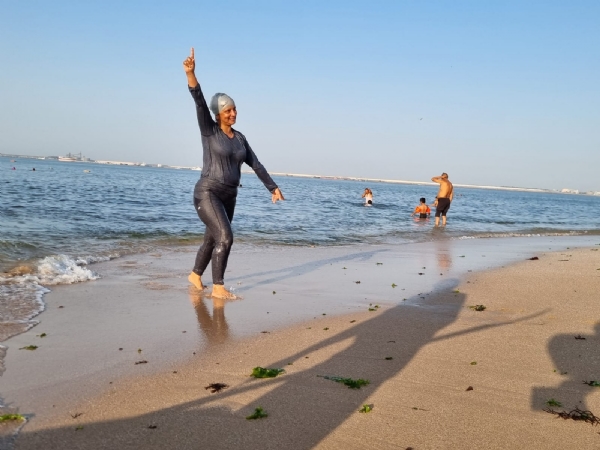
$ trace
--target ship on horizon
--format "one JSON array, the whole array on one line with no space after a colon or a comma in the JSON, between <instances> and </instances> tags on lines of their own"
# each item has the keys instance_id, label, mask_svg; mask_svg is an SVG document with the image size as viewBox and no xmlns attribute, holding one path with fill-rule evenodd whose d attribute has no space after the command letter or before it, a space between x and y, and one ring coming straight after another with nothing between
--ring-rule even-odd
<instances>
[{"instance_id":1,"label":"ship on horizon","mask_svg":"<svg viewBox=\"0 0 600 450\"><path fill-rule=\"evenodd\" d=\"M58 157L58 161L69 162L80 162L87 161L88 159L80 153L76 154L69 153L65 156L60 156Z\"/></svg>"}]
</instances>

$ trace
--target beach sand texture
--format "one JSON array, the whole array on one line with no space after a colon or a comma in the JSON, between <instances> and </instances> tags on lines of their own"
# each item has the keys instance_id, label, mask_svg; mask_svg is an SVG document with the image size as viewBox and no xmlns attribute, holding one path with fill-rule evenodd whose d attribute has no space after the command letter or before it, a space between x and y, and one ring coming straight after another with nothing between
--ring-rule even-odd
<instances>
[{"instance_id":1,"label":"beach sand texture","mask_svg":"<svg viewBox=\"0 0 600 450\"><path fill-rule=\"evenodd\" d=\"M50 380L55 369L59 374L33 396L32 389L44 377L43 366L23 364L24 358L43 357L37 352L19 352L9 364L21 363L12 377L26 379L7 396L16 400L24 414L36 404L35 415L19 434L15 449L310 449L370 448L383 449L531 449L600 448L599 428L583 422L564 420L543 411L550 399L560 402L567 411L577 406L600 414L600 388L585 385L583 381L600 380L600 253L597 247L552 253L537 253L539 260L520 263L435 284L435 290L412 293L405 303L399 288L376 288L393 273L391 256L377 253L355 259L361 270L334 295L348 296L351 289L365 288L365 300L347 303L322 303L326 280L314 274L325 270L326 263L314 273L313 300L291 297L308 316L304 323L289 325L283 320L257 323L269 333L247 327L247 336L231 337L235 317L227 326L225 310L237 307L249 312L248 300L213 306L184 284L184 274L174 270L170 278L149 280L121 266L121 276L146 289L148 305L160 305L160 297L175 292L190 299L198 317L183 316L185 309L173 306L160 311L167 323L155 327L155 334L172 327L181 339L166 334L136 354L140 341L128 342L128 357L116 349L120 324L103 325L112 353L89 344L98 337L91 328L78 330L105 371L87 373L84 353L74 348L72 358L81 358L80 374L66 376L49 360L45 362ZM48 296L48 312L37 332L75 305L56 291ZM71 288L71 293L84 288L92 299L110 292L108 279ZM370 385L357 390L317 376L322 375L369 379ZM286 373L270 380L249 378L254 366L284 368ZM306 280L272 279L263 285L265 296L271 290L294 289ZM450 274L441 258L436 268L422 269L441 278ZM259 420L244 419L260 405L270 416ZM143 307L137 324L126 325L145 338ZM185 340L195 326L203 333L203 342ZM230 386L217 394L204 387L219 382ZM121 308L139 308L139 294L130 302L122 300ZM50 332L45 346L66 346L69 340L52 342ZM29 332L14 338L17 344L31 341ZM469 306L485 304L485 311L473 311ZM357 412L365 404L373 406L367 414ZM335 316L316 314L316 310L333 311ZM36 366L43 373L26 378ZM264 314L259 301L252 309ZM148 364L135 365L133 361L146 359ZM369 303L381 306L368 312ZM98 321L107 318L98 309ZM63 361L65 372L74 369ZM177 349L176 357L164 349Z\"/></svg>"}]
</instances>

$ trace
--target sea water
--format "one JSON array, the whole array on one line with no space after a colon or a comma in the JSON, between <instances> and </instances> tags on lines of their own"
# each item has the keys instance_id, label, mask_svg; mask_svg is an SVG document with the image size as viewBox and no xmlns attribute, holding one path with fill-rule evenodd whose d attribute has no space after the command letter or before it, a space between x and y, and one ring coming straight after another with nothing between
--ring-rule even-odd
<instances>
[{"instance_id":1,"label":"sea water","mask_svg":"<svg viewBox=\"0 0 600 450\"><path fill-rule=\"evenodd\" d=\"M193 188L200 175L198 171L151 167L127 166L17 158L15 162L0 156L0 341L29 328L36 323L34 317L44 308L43 295L51 285L81 282L99 277L93 270L93 263L135 253L200 243L204 229L193 207ZM421 196L432 204L437 191L437 186L398 184L313 178L274 177L287 200L273 206L270 195L254 174L243 174L233 224L235 242L255 246L313 246L392 243L397 244L445 239L468 239L519 236L600 234L600 197L500 190L456 188L445 229L434 229L433 219L421 220L410 217ZM374 192L374 206L365 207L361 194L367 186Z\"/></svg>"}]
</instances>

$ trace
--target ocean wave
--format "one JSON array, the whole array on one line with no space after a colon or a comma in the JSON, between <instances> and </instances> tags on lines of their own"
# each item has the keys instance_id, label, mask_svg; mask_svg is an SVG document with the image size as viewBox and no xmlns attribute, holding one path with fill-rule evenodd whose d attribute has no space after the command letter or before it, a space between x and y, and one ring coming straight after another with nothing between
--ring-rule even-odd
<instances>
[{"instance_id":1,"label":"ocean wave","mask_svg":"<svg viewBox=\"0 0 600 450\"><path fill-rule=\"evenodd\" d=\"M583 236L590 235L588 236L600 235L600 230L586 230L582 231L566 230L556 230L544 229L542 230L515 232L484 232L467 235L458 236L457 239L463 240L468 239L498 238L517 237L546 237L575 236Z\"/></svg>"},{"instance_id":2,"label":"ocean wave","mask_svg":"<svg viewBox=\"0 0 600 450\"><path fill-rule=\"evenodd\" d=\"M0 275L0 341L4 341L10 337L28 330L39 322L32 320L46 308L42 296L50 291L46 286L78 283L100 278L98 274L85 267L92 262L106 261L112 258L107 256L99 257L91 256L73 259L65 255L51 255L40 260L34 265L23 265L15 267L9 272Z\"/></svg>"}]
</instances>

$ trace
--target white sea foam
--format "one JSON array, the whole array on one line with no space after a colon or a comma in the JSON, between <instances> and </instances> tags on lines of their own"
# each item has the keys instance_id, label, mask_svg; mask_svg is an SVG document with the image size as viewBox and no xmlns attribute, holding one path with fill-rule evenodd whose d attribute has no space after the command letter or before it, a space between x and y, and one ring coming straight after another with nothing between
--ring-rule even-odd
<instances>
[{"instance_id":1,"label":"white sea foam","mask_svg":"<svg viewBox=\"0 0 600 450\"><path fill-rule=\"evenodd\" d=\"M38 265L36 274L27 277L37 278L37 280L32 280L44 285L71 284L86 281L98 279L99 275L82 266L88 263L81 259L75 260L65 255L54 255L42 259Z\"/></svg>"},{"instance_id":2,"label":"white sea foam","mask_svg":"<svg viewBox=\"0 0 600 450\"><path fill-rule=\"evenodd\" d=\"M112 258L94 258L90 257L73 259L65 255L53 255L40 260L35 268L31 273L6 277L0 277L0 341L6 339L10 336L24 332L38 323L32 319L45 309L45 304L43 300L43 295L51 291L44 286L63 284L71 284L98 279L99 275L85 267L92 260L107 260Z\"/></svg>"}]
</instances>

